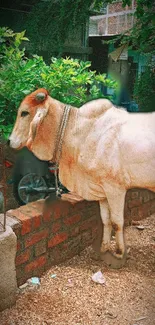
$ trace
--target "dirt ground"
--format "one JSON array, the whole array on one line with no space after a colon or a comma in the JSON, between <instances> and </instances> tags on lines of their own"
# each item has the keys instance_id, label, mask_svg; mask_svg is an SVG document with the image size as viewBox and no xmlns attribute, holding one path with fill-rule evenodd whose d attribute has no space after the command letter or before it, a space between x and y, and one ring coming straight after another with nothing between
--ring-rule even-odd
<instances>
[{"instance_id":1,"label":"dirt ground","mask_svg":"<svg viewBox=\"0 0 155 325\"><path fill-rule=\"evenodd\" d=\"M144 226L143 230L137 229L136 226L129 226L125 231L127 244L129 248L128 259L125 266L119 270L108 269L103 262L91 260L90 255L91 249L90 247L77 256L66 262L58 266L54 266L41 277L41 284L38 288L29 286L24 289L20 289L17 295L17 301L15 306L0 313L0 325L7 325L82 325L155 325L155 255L154 251L155 247L155 216L152 216L140 222ZM91 278L93 274L101 269L106 281L106 285L94 283Z\"/></svg>"}]
</instances>

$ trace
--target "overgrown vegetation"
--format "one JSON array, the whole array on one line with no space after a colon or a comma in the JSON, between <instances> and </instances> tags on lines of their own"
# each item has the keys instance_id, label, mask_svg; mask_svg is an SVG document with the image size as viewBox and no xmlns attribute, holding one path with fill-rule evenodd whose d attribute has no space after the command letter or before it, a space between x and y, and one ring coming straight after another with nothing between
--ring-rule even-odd
<instances>
[{"instance_id":1,"label":"overgrown vegetation","mask_svg":"<svg viewBox=\"0 0 155 325\"><path fill-rule=\"evenodd\" d=\"M82 30L84 31L89 18L90 9L93 8L98 11L102 5L103 7L103 0L30 0L31 8L30 12L25 18L24 24L24 28L27 30L27 34L31 42L30 53L34 52L37 53L41 50L50 51L50 53L57 53L57 55L61 56L63 52L63 46L68 37L72 36L73 37L79 34L79 38L81 38L80 33L82 34ZM14 0L20 5L21 2L26 2L23 0Z\"/></svg>"},{"instance_id":2,"label":"overgrown vegetation","mask_svg":"<svg viewBox=\"0 0 155 325\"><path fill-rule=\"evenodd\" d=\"M122 43L129 43L131 47L135 49L141 53L150 54L155 53L155 1L151 0L136 0L136 9L134 15L134 25L131 29L120 35L119 35L118 39L120 39ZM123 0L122 2L122 6L130 5L132 4L132 0ZM110 0L107 2L112 3L113 1L114 0Z\"/></svg>"},{"instance_id":3,"label":"overgrown vegetation","mask_svg":"<svg viewBox=\"0 0 155 325\"><path fill-rule=\"evenodd\" d=\"M6 28L0 28L0 44L1 42L0 56L0 132L2 132L7 136L11 131L19 104L25 96L37 88L44 87L48 90L51 96L65 103L69 103L74 106L78 107L90 100L101 97L105 97L100 89L100 84L115 89L116 87L116 82L108 79L106 79L106 75L97 75L95 71L90 70L91 63L69 58L52 58L50 66L46 64L41 56L33 55L33 57L28 59L25 55L25 49L21 47L22 42L28 40L25 36L25 32L15 33L13 31Z\"/></svg>"},{"instance_id":4,"label":"overgrown vegetation","mask_svg":"<svg viewBox=\"0 0 155 325\"><path fill-rule=\"evenodd\" d=\"M137 78L134 89L134 97L139 106L139 110L142 111L146 112L147 111L155 111L155 72L150 63L146 68L144 73L143 73Z\"/></svg>"},{"instance_id":5,"label":"overgrown vegetation","mask_svg":"<svg viewBox=\"0 0 155 325\"><path fill-rule=\"evenodd\" d=\"M38 0L29 0L32 5L31 9L24 23L29 37L31 41L32 49L36 52L41 49L45 49L54 52L57 48L57 53L61 54L63 51L63 45L70 34L76 34L79 27L85 28L87 22L90 14L94 10L99 10L104 6L113 2L113 0ZM134 14L135 20L135 24L127 34L120 35L121 42L130 42L131 46L142 53L150 53L155 51L155 2L152 0L136 0L136 9ZM132 0L122 0L122 5L124 8L127 4L129 7L132 3ZM20 2L25 0L15 0L16 2Z\"/></svg>"}]
</instances>

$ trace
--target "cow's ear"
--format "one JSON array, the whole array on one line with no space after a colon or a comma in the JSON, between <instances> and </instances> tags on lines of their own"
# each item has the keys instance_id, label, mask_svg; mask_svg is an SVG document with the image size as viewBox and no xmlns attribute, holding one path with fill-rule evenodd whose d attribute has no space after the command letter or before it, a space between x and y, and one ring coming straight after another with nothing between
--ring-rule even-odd
<instances>
[{"instance_id":1,"label":"cow's ear","mask_svg":"<svg viewBox=\"0 0 155 325\"><path fill-rule=\"evenodd\" d=\"M30 124L29 134L28 139L26 145L29 149L30 148L32 143L34 140L38 129L40 125L44 119L48 112L48 108L42 107L44 108L38 108L36 113L31 123Z\"/></svg>"}]
</instances>

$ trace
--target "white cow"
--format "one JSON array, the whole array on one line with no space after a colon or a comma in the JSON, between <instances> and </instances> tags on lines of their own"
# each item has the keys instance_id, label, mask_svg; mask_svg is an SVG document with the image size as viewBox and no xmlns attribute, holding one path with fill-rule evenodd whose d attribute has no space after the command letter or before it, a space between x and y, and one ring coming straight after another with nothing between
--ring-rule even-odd
<instances>
[{"instance_id":1,"label":"white cow","mask_svg":"<svg viewBox=\"0 0 155 325\"><path fill-rule=\"evenodd\" d=\"M104 226L103 239L101 249L102 253L108 251L110 246L112 226L116 233L116 257L122 259L125 253L125 247L123 230L124 222L124 208L125 196L128 189L137 187L141 188L145 188L155 192L155 112L151 113L129 113L122 109L116 108L111 102L106 99L100 99L92 101L84 105L79 109L71 107L69 111L64 104L50 97L45 89L39 89L26 97L21 104L19 108L16 122L12 133L10 137L10 144L12 148L19 149L26 145L39 159L46 160L52 160L59 161L59 174L61 183L71 191L75 192L86 200L94 200L99 201L101 216ZM60 138L58 142L58 134L61 127L62 127Z\"/></svg>"}]
</instances>

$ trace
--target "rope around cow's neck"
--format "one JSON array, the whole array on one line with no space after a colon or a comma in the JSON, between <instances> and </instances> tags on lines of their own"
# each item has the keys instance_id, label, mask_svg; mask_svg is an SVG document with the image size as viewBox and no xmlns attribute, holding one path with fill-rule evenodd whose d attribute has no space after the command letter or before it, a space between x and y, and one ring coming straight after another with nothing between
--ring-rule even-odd
<instances>
[{"instance_id":1,"label":"rope around cow's neck","mask_svg":"<svg viewBox=\"0 0 155 325\"><path fill-rule=\"evenodd\" d=\"M61 122L58 131L56 139L56 143L54 152L53 157L53 159L52 159L55 163L55 179L56 193L57 197L61 197L61 191L58 184L58 175L59 163L62 151L62 147L64 135L66 127L68 121L69 115L71 108L71 106L70 105L66 105L64 108L64 110Z\"/></svg>"}]
</instances>

